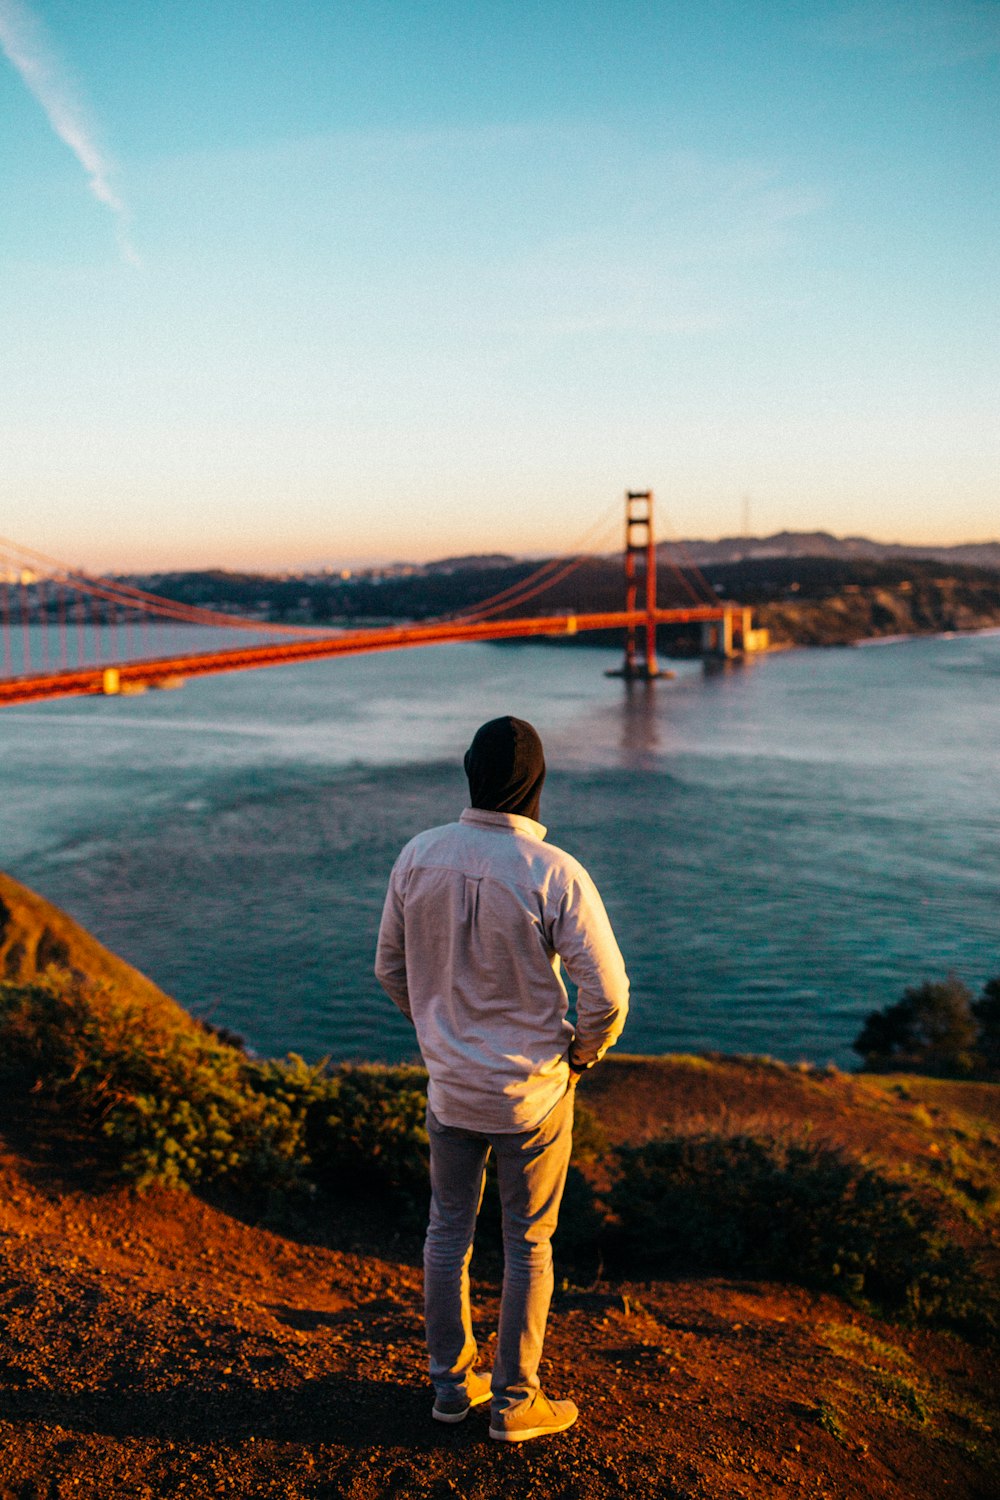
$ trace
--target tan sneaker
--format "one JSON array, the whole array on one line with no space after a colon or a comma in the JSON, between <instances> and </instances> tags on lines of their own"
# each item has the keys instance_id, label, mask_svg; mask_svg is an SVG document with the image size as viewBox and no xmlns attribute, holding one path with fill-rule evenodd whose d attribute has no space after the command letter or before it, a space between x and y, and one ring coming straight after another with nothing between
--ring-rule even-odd
<instances>
[{"instance_id":1,"label":"tan sneaker","mask_svg":"<svg viewBox=\"0 0 1000 1500\"><path fill-rule=\"evenodd\" d=\"M503 1442L521 1442L565 1431L577 1421L578 1407L570 1400L550 1400L539 1390L529 1402L522 1403L498 1415L492 1416L489 1434L492 1439Z\"/></svg>"},{"instance_id":2,"label":"tan sneaker","mask_svg":"<svg viewBox=\"0 0 1000 1500\"><path fill-rule=\"evenodd\" d=\"M446 1395L437 1395L432 1410L432 1417L441 1422L453 1424L463 1421L473 1407L478 1406L490 1400L492 1394L490 1376L474 1370L469 1372L464 1388L458 1387Z\"/></svg>"}]
</instances>

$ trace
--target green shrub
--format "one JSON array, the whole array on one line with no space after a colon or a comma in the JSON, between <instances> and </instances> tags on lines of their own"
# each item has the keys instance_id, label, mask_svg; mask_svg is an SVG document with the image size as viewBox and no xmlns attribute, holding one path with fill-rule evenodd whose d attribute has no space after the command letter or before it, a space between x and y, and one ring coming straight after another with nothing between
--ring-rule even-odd
<instances>
[{"instance_id":1,"label":"green shrub","mask_svg":"<svg viewBox=\"0 0 1000 1500\"><path fill-rule=\"evenodd\" d=\"M314 1186L415 1191L426 1180L423 1073L420 1069L310 1066L294 1055L283 1061L256 1062L191 1019L119 999L112 990L53 973L31 985L0 984L0 1067L10 1095L57 1103L62 1117L88 1133L101 1146L108 1165L140 1186L156 1183L181 1187L221 1180L242 1190L308 1189Z\"/></svg>"},{"instance_id":2,"label":"green shrub","mask_svg":"<svg viewBox=\"0 0 1000 1500\"><path fill-rule=\"evenodd\" d=\"M572 1153L572 1162L577 1165L589 1165L608 1157L610 1152L610 1145L606 1130L598 1117L590 1107L578 1095L574 1101L574 1119Z\"/></svg>"},{"instance_id":3,"label":"green shrub","mask_svg":"<svg viewBox=\"0 0 1000 1500\"><path fill-rule=\"evenodd\" d=\"M340 1066L331 1070L311 1068L294 1056L283 1062L274 1061L257 1066L256 1085L291 1108L302 1124L311 1180L321 1188L360 1192L386 1188L423 1202L428 1193L428 1147L425 1123L426 1099L426 1072L419 1067Z\"/></svg>"},{"instance_id":4,"label":"green shrub","mask_svg":"<svg viewBox=\"0 0 1000 1500\"><path fill-rule=\"evenodd\" d=\"M0 985L0 1017L4 1072L62 1107L63 1114L97 1134L112 1165L140 1186L155 1182L181 1187L224 1177L246 1186L287 1187L299 1178L303 1144L302 1122L286 1102L254 1087L254 1065L239 1049L221 1042L194 1022L177 1021L116 997L112 990L53 974L28 986Z\"/></svg>"},{"instance_id":5,"label":"green shrub","mask_svg":"<svg viewBox=\"0 0 1000 1500\"><path fill-rule=\"evenodd\" d=\"M628 1260L663 1269L707 1269L778 1278L839 1292L914 1318L967 1322L979 1316L977 1289L965 1256L949 1243L932 1209L903 1187L830 1146L789 1142L752 1134L668 1136L639 1147L619 1150L620 1173L610 1192L609 1205L618 1219L618 1244Z\"/></svg>"}]
</instances>

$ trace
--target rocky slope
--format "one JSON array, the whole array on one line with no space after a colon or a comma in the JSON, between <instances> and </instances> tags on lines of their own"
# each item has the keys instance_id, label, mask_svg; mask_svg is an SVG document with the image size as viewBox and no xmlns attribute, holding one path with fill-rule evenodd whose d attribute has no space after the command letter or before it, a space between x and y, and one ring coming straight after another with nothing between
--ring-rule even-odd
<instances>
[{"instance_id":1,"label":"rocky slope","mask_svg":"<svg viewBox=\"0 0 1000 1500\"><path fill-rule=\"evenodd\" d=\"M894 586L849 586L823 599L789 598L761 603L754 608L755 624L770 630L773 645L844 645L871 638L967 631L1000 627L1000 586L975 585L953 577L900 583Z\"/></svg>"}]
</instances>

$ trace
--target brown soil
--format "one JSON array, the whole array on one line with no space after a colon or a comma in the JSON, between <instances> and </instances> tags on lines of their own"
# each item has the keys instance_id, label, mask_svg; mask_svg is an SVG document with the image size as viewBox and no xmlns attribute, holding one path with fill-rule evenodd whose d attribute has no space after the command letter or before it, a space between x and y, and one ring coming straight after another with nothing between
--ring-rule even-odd
<instances>
[{"instance_id":1,"label":"brown soil","mask_svg":"<svg viewBox=\"0 0 1000 1500\"><path fill-rule=\"evenodd\" d=\"M491 1443L482 1409L454 1428L432 1423L424 1366L418 1241L351 1212L280 1235L190 1195L110 1189L88 1182L57 1142L9 1129L0 1154L0 1231L5 1251L0 1281L0 1491L1 1500L169 1496L378 1497L671 1497L702 1500L795 1495L903 1500L984 1499L1000 1494L992 1359L949 1334L908 1331L862 1314L832 1296L762 1283L702 1278L645 1282L597 1279L585 1287L562 1283L554 1300L543 1377L553 1396L572 1395L582 1408L578 1425L563 1436L514 1448ZM623 1059L609 1062L582 1086L613 1138L638 1139L669 1118L814 1122L817 1133L934 1168L947 1140L994 1142L999 1089L913 1080L863 1080L735 1060ZM497 1262L487 1247L474 1288L475 1316L486 1365L497 1314Z\"/></svg>"}]
</instances>

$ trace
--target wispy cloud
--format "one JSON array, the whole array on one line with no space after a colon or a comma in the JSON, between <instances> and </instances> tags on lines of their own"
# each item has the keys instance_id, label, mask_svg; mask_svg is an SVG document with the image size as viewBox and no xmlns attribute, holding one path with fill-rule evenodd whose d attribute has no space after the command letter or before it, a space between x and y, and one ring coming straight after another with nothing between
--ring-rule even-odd
<instances>
[{"instance_id":1,"label":"wispy cloud","mask_svg":"<svg viewBox=\"0 0 1000 1500\"><path fill-rule=\"evenodd\" d=\"M129 214L126 205L112 184L114 165L97 143L85 109L62 65L40 19L18 0L0 0L0 47L41 106L54 132L75 155L86 173L91 193L115 215L118 244L123 257L132 264L140 264L128 234Z\"/></svg>"}]
</instances>

